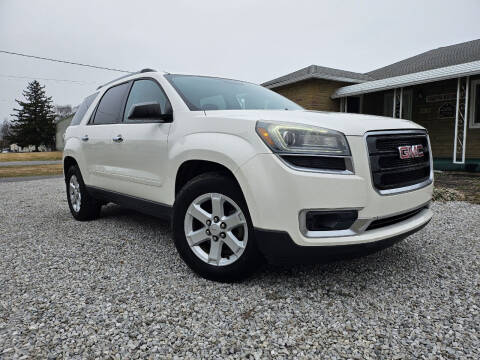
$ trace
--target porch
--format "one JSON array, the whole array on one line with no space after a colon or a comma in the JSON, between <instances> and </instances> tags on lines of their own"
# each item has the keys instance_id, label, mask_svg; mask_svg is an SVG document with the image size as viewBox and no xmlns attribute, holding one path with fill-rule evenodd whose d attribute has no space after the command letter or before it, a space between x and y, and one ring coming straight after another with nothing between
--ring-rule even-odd
<instances>
[{"instance_id":1,"label":"porch","mask_svg":"<svg viewBox=\"0 0 480 360\"><path fill-rule=\"evenodd\" d=\"M353 85L341 88L331 97L340 101L340 111L393 117L411 120L423 126L428 130L434 157L434 168L441 170L458 170L480 172L480 75L476 73L434 81L434 76L428 77L422 81L417 73L399 77ZM417 75L417 79L411 76Z\"/></svg>"}]
</instances>

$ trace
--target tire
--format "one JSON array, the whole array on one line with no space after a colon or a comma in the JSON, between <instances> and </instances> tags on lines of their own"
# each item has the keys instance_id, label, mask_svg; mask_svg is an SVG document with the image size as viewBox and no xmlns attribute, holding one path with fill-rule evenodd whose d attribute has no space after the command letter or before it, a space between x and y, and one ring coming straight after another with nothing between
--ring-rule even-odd
<instances>
[{"instance_id":1,"label":"tire","mask_svg":"<svg viewBox=\"0 0 480 360\"><path fill-rule=\"evenodd\" d=\"M252 223L244 197L238 185L228 177L220 173L206 173L193 179L182 188L175 201L173 219L173 230L175 245L181 257L194 272L207 279L222 282L231 282L243 280L254 272L263 261L256 245ZM198 210L199 203L202 207L203 212ZM219 215L219 219L215 219L215 215ZM214 200L216 205L214 211Z\"/></svg>"},{"instance_id":2,"label":"tire","mask_svg":"<svg viewBox=\"0 0 480 360\"><path fill-rule=\"evenodd\" d=\"M68 169L65 181L66 179L66 189L68 204L72 215L76 220L83 221L93 220L99 217L102 204L87 192L80 170L77 166L72 166ZM79 195L79 201L75 201L78 199L75 195Z\"/></svg>"}]
</instances>

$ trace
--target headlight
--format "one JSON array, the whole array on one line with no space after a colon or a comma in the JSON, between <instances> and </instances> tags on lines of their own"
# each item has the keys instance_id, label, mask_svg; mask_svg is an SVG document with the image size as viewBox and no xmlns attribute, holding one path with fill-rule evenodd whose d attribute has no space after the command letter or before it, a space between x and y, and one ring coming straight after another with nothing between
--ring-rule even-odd
<instances>
[{"instance_id":1,"label":"headlight","mask_svg":"<svg viewBox=\"0 0 480 360\"><path fill-rule=\"evenodd\" d=\"M269 148L275 153L288 154L302 154L315 155L346 156L350 156L350 150L345 136L340 132L328 129L306 125L258 121L256 125L256 132Z\"/></svg>"}]
</instances>

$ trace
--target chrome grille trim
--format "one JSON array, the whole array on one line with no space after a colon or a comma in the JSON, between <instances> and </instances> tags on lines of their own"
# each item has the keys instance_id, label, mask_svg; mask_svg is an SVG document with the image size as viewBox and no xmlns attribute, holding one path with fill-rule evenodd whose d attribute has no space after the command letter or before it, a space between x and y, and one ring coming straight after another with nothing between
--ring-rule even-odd
<instances>
[{"instance_id":1,"label":"chrome grille trim","mask_svg":"<svg viewBox=\"0 0 480 360\"><path fill-rule=\"evenodd\" d=\"M428 134L425 130L385 130L383 131L372 131L365 133L364 138L364 142L368 158L370 170L371 183L374 190L381 195L393 195L406 192L417 190L427 186L433 183L433 161L430 142ZM370 136L393 135L414 135L416 134L426 136L427 144L428 144L429 160L430 173L428 179L411 185L388 189L378 189L376 185L375 186L373 171L371 160L370 151L368 144L367 138ZM409 169L406 166L405 169Z\"/></svg>"}]
</instances>

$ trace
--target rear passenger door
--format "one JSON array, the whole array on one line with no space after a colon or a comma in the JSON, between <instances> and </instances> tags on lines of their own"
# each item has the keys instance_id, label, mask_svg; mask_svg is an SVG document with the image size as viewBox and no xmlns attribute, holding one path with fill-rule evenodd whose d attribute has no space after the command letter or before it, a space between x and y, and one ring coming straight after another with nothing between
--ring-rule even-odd
<instances>
[{"instance_id":1,"label":"rear passenger door","mask_svg":"<svg viewBox=\"0 0 480 360\"><path fill-rule=\"evenodd\" d=\"M114 173L113 164L116 155L115 143L114 139L118 132L118 127L122 120L123 110L131 83L127 82L109 88L103 95L98 104L87 126L85 126L85 134L81 137L87 166L87 183L88 185L111 190L115 190L118 186Z\"/></svg>"},{"instance_id":2,"label":"rear passenger door","mask_svg":"<svg viewBox=\"0 0 480 360\"><path fill-rule=\"evenodd\" d=\"M124 111L122 124L116 127L118 135L122 137L122 142L115 144L115 156L113 166L116 175L121 182L119 191L125 194L158 202L164 202L160 189L165 181L167 161L167 140L171 124L158 121L136 119L132 120L127 119L131 110L137 104L154 102L159 104L163 114L171 108L169 100L158 82L148 77L134 80L127 99Z\"/></svg>"}]
</instances>

